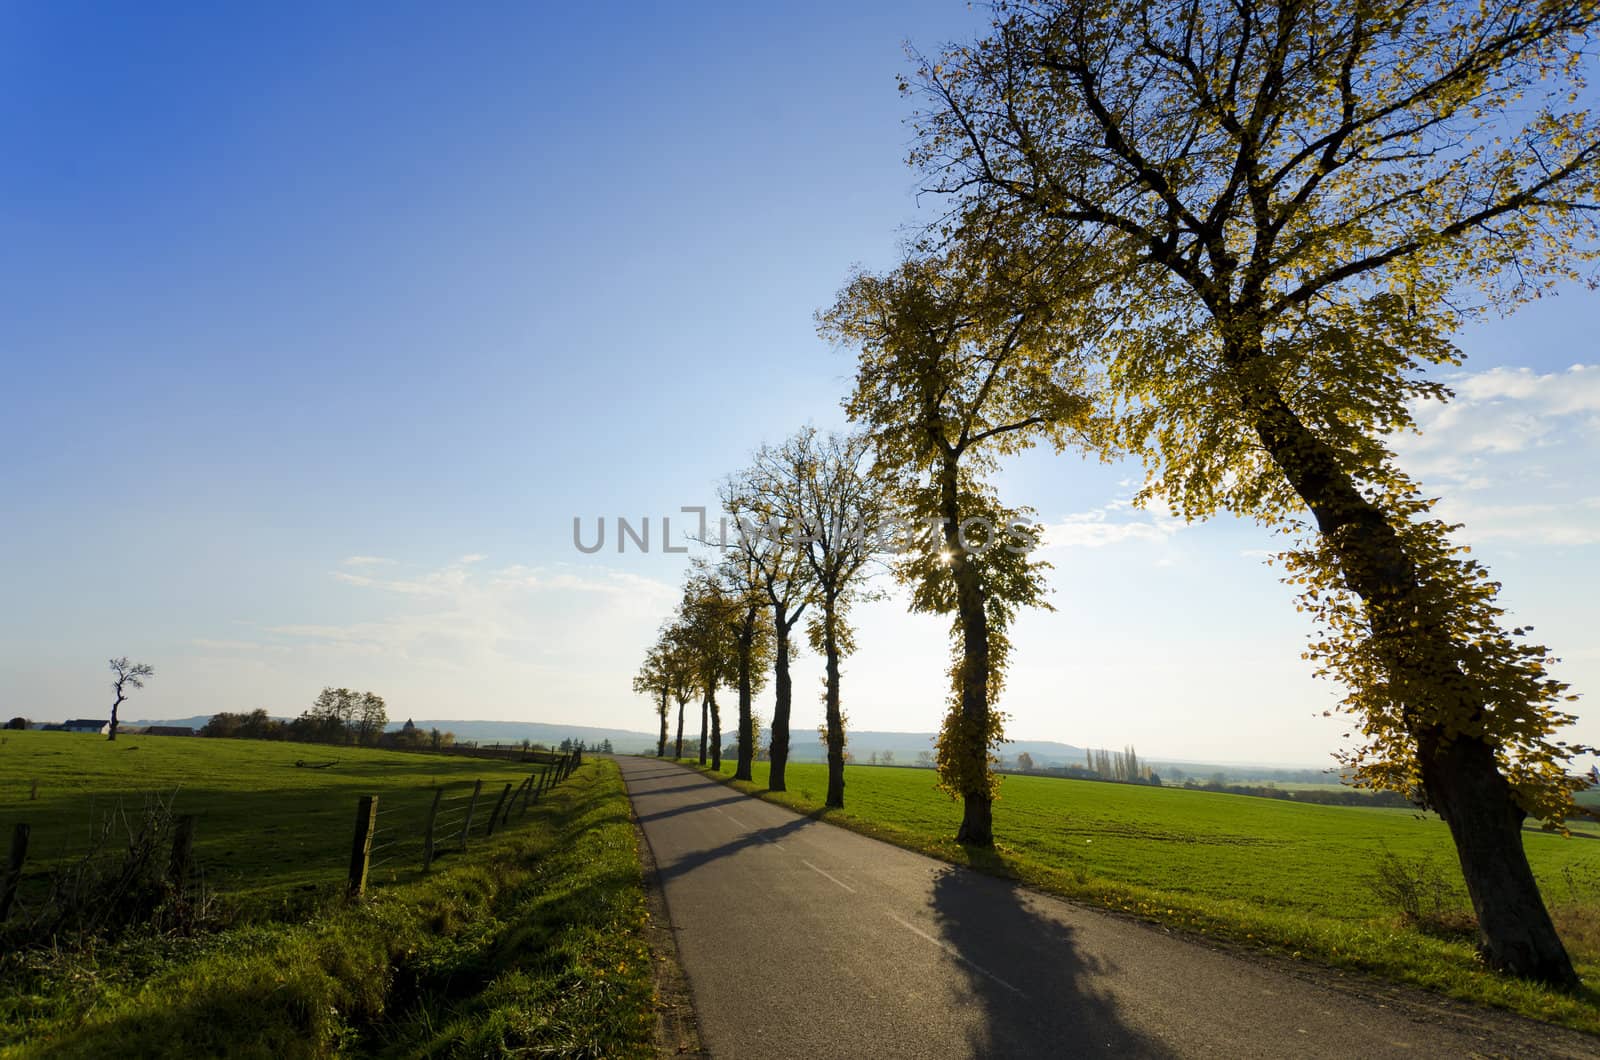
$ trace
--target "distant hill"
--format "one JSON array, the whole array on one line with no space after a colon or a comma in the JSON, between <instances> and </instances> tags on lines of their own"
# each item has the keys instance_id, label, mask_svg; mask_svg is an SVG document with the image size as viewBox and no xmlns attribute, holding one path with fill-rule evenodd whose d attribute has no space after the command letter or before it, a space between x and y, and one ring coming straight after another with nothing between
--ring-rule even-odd
<instances>
[{"instance_id":1,"label":"distant hill","mask_svg":"<svg viewBox=\"0 0 1600 1060\"><path fill-rule=\"evenodd\" d=\"M454 733L457 739L484 742L519 742L526 740L553 746L568 738L593 746L608 738L618 752L654 752L657 736L650 732L578 725L496 720L414 719L415 726L424 729L436 728ZM1214 763L1151 756L1143 759L1166 780L1190 778L1206 782L1221 773L1226 782L1337 783L1337 776L1317 767L1280 764ZM848 733L848 746L856 761L865 763L873 753L893 752L896 764L915 765L919 752L933 750L935 733L861 730ZM1038 767L1084 764L1087 748L1055 741L1011 740L1000 750L1009 765L1021 753L1028 753ZM798 728L791 733L791 760L802 762L825 761L825 749L814 733ZM189 718L127 722L133 726L166 725L202 728L211 716L202 715ZM698 718L692 732L685 730L685 749L698 748ZM733 721L725 716L724 743L733 742ZM391 731L402 727L404 718L387 726Z\"/></svg>"},{"instance_id":2,"label":"distant hill","mask_svg":"<svg viewBox=\"0 0 1600 1060\"><path fill-rule=\"evenodd\" d=\"M422 729L436 728L453 733L457 739L484 742L520 742L524 739L543 744L558 744L564 739L582 740L587 745L596 745L609 738L618 751L654 750L657 738L655 734L636 731L586 726L514 721L445 719L420 719L413 719L413 724ZM164 720L144 720L124 722L125 726L142 727L156 725L201 728L210 720L211 715L200 715L187 718ZM400 730L406 719L389 723L387 730ZM276 718L287 723L291 718Z\"/></svg>"}]
</instances>

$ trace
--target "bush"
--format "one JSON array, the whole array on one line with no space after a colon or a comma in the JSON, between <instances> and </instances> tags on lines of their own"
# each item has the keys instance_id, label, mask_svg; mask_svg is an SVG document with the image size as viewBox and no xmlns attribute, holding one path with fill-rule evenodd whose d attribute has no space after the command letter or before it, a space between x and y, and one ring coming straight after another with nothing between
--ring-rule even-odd
<instances>
[{"instance_id":1,"label":"bush","mask_svg":"<svg viewBox=\"0 0 1600 1060\"><path fill-rule=\"evenodd\" d=\"M1407 923L1415 925L1430 921L1441 922L1456 909L1455 893L1449 879L1429 854L1406 860L1383 847L1375 862L1374 871L1365 878L1374 894L1382 903L1396 910Z\"/></svg>"}]
</instances>

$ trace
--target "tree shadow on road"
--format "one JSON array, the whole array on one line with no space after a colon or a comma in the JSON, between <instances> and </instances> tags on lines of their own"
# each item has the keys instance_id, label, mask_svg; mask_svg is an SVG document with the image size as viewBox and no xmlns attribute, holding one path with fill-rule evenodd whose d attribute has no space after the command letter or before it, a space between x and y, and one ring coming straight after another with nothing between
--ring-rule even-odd
<instances>
[{"instance_id":1,"label":"tree shadow on road","mask_svg":"<svg viewBox=\"0 0 1600 1060\"><path fill-rule=\"evenodd\" d=\"M695 852L673 863L659 866L659 876L663 881L684 875L711 862L736 854L742 850L778 841L799 830L814 824L809 818L798 817L781 825L756 829L717 847Z\"/></svg>"},{"instance_id":2,"label":"tree shadow on road","mask_svg":"<svg viewBox=\"0 0 1600 1060\"><path fill-rule=\"evenodd\" d=\"M1113 962L1085 953L1075 941L1075 930L1028 907L1028 893L1007 882L955 867L941 870L935 879L930 906L937 926L935 934L967 978L968 993L961 1001L982 1006L984 1019L969 1037L970 1055L985 1057L1053 1057L1089 1055L1166 1057L1174 1054L1159 1041L1127 1023L1115 1000L1096 980L1115 969Z\"/></svg>"},{"instance_id":3,"label":"tree shadow on road","mask_svg":"<svg viewBox=\"0 0 1600 1060\"><path fill-rule=\"evenodd\" d=\"M690 803L651 813L639 815L638 822L644 823L702 810L731 803L748 801L748 797L736 794L717 799L695 803ZM640 793L646 795L652 793Z\"/></svg>"}]
</instances>

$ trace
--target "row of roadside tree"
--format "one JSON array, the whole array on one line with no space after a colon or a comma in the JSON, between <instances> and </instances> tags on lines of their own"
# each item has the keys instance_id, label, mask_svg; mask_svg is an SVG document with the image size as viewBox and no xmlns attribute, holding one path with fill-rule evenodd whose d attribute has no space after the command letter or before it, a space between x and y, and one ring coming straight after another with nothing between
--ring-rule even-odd
<instances>
[{"instance_id":1,"label":"row of roadside tree","mask_svg":"<svg viewBox=\"0 0 1600 1060\"><path fill-rule=\"evenodd\" d=\"M718 757L718 688L738 689L738 775L748 779L750 696L771 673L771 787L784 789L791 693L788 664L798 625L824 658L830 806L842 804L844 728L838 663L853 648L848 617L880 559L910 591L911 608L952 616L951 695L936 747L941 784L964 804L960 841L990 845L1008 629L1020 607L1045 606L1038 528L989 483L1002 458L1038 444L1096 459L1137 458L1148 470L1139 498L1196 520L1224 511L1251 517L1286 539L1277 561L1318 628L1307 657L1342 686L1356 744L1341 757L1355 780L1436 810L1451 829L1489 965L1563 987L1577 982L1521 848L1526 816L1560 828L1582 781L1568 766L1578 747L1559 738L1569 689L1551 674L1551 653L1504 620L1496 583L1395 460L1389 438L1414 427L1417 404L1450 397L1436 370L1461 362L1450 335L1478 312L1508 309L1591 272L1600 244L1600 127L1582 104L1584 49L1600 19L1595 3L1321 5L1275 0L1050 0L998 8L990 34L918 62L901 87L915 103L912 165L947 208L893 270L855 273L819 320L821 336L857 353L856 380L844 406L861 433L824 436L806 428L728 479L720 500L737 530L691 570L680 606L641 668L636 686L656 699L665 753L668 711L699 696ZM898 535L893 549L871 531L890 516L927 532Z\"/></svg>"}]
</instances>

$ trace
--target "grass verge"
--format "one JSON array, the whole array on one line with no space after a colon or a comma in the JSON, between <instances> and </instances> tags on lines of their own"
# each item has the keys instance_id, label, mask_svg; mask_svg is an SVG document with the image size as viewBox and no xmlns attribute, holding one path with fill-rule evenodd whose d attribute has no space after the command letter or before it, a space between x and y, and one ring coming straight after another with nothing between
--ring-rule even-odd
<instances>
[{"instance_id":1,"label":"grass verge","mask_svg":"<svg viewBox=\"0 0 1600 1060\"><path fill-rule=\"evenodd\" d=\"M825 809L826 766L790 762L787 792L767 791L767 763L755 763L755 782L734 781L730 762L718 773L687 759L679 761L746 793L901 847L1217 943L1402 983L1591 1033L1600 1029L1600 918L1592 894L1554 905L1553 912L1585 985L1571 995L1487 971L1470 938L1449 917L1432 927L1407 924L1380 906L1363 883L1379 843L1411 844L1400 849L1436 852L1449 842L1442 825L1403 811L1288 805L1248 797L1045 778L1007 778L995 811L997 844L994 850L964 847L953 840L960 807L935 791L929 770L848 766L845 809ZM1553 859L1587 841L1530 835L1531 855L1546 878L1574 864Z\"/></svg>"},{"instance_id":2,"label":"grass verge","mask_svg":"<svg viewBox=\"0 0 1600 1060\"><path fill-rule=\"evenodd\" d=\"M0 1057L61 1057L220 1055L254 1057L539 1055L625 1057L653 1056L651 960L644 936L646 900L626 793L614 763L602 760L586 764L533 809L527 822L484 842L421 881L379 889L361 904L333 906L299 923L259 923L186 939L133 934L99 950L9 954L0 959Z\"/></svg>"}]
</instances>

